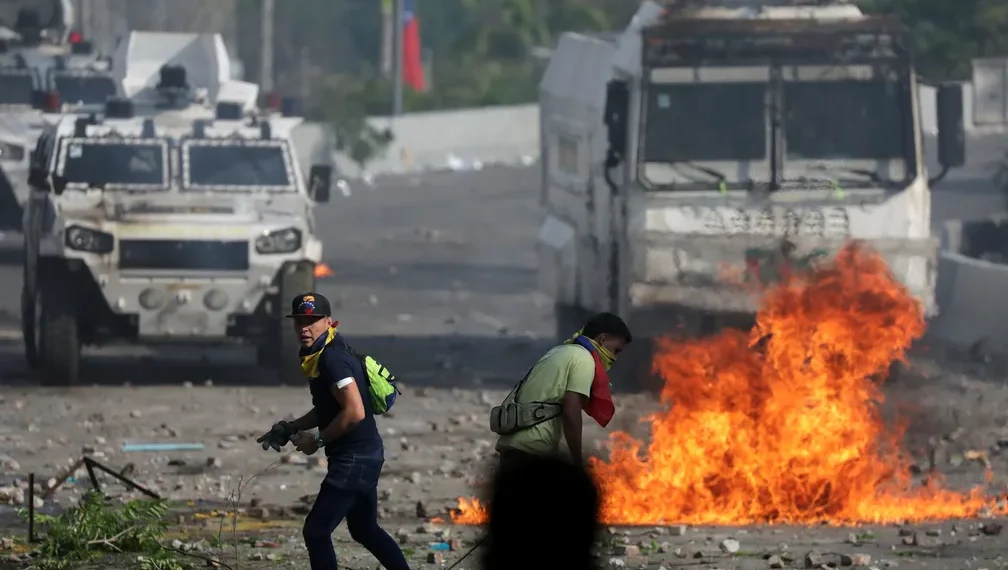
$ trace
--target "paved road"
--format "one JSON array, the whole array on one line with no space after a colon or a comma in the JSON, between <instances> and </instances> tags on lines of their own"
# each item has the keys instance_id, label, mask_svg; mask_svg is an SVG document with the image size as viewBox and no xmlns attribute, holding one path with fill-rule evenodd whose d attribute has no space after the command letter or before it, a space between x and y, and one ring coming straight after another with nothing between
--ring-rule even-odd
<instances>
[{"instance_id":1,"label":"paved road","mask_svg":"<svg viewBox=\"0 0 1008 570\"><path fill-rule=\"evenodd\" d=\"M450 172L380 177L374 186L356 184L348 197L335 192L332 202L318 208L319 226L327 262L336 274L320 282L318 289L333 301L342 328L362 347L381 355L393 370L407 371L413 383L437 386L509 383L548 342L553 330L551 302L535 291L535 243L538 215L538 168L495 167L476 172ZM209 377L219 382L272 383L271 377L248 365L253 360L249 350L182 351L118 348L89 351L88 383L201 381ZM993 143L964 170L953 172L933 193L933 220L982 216L1005 211L1005 198L991 187L987 165L995 156ZM17 236L6 236L0 243L0 379L9 382L29 382L17 338L20 273Z\"/></svg>"},{"instance_id":2,"label":"paved road","mask_svg":"<svg viewBox=\"0 0 1008 570\"><path fill-rule=\"evenodd\" d=\"M452 172L383 177L373 186L357 185L348 197L336 192L331 202L318 209L318 224L324 245L324 260L336 272L317 286L333 303L342 328L362 348L381 355L387 365L413 384L451 385L510 380L542 346L544 336L552 331L552 305L532 294L535 287L535 237L538 229L536 169L499 167L476 172ZM223 382L268 383L273 379L247 365L253 358L248 350L183 351L116 348L89 351L88 383L203 381L207 377ZM3 239L0 272L0 379L10 382L28 381L16 333L21 280L16 236Z\"/></svg>"}]
</instances>

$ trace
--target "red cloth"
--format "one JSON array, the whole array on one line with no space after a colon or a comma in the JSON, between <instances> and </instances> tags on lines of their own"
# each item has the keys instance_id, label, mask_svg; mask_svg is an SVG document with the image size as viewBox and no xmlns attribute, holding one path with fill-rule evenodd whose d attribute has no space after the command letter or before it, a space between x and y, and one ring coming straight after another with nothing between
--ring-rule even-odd
<instances>
[{"instance_id":1,"label":"red cloth","mask_svg":"<svg viewBox=\"0 0 1008 570\"><path fill-rule=\"evenodd\" d=\"M402 36L402 64L403 82L417 92L423 92L425 88L425 78L421 55L421 44L418 18L415 13L413 0L406 0L404 4Z\"/></svg>"},{"instance_id":2,"label":"red cloth","mask_svg":"<svg viewBox=\"0 0 1008 570\"><path fill-rule=\"evenodd\" d=\"M589 350L595 362L595 373L590 396L583 410L602 427L606 427L613 417L615 412L615 408L610 389L610 380L607 372L596 350Z\"/></svg>"}]
</instances>

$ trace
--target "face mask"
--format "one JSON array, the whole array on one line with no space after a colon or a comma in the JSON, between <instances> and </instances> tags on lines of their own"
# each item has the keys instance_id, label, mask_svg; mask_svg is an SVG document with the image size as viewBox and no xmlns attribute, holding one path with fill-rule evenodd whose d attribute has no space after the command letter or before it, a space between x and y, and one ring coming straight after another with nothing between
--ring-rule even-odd
<instances>
[{"instance_id":1,"label":"face mask","mask_svg":"<svg viewBox=\"0 0 1008 570\"><path fill-rule=\"evenodd\" d=\"M316 378L320 375L319 368L320 359L323 349L330 344L335 337L337 330L335 323L327 332L325 340L322 347L318 350L309 354L301 356L301 368L304 375L309 378Z\"/></svg>"},{"instance_id":2,"label":"face mask","mask_svg":"<svg viewBox=\"0 0 1008 570\"><path fill-rule=\"evenodd\" d=\"M611 368L616 360L616 355L606 348L598 343L594 340L589 338L588 340L596 351L598 355L603 368L607 371ZM573 335L565 344L572 344L577 338L583 334L583 328Z\"/></svg>"},{"instance_id":3,"label":"face mask","mask_svg":"<svg viewBox=\"0 0 1008 570\"><path fill-rule=\"evenodd\" d=\"M613 365L616 360L616 355L609 350L592 339L588 339L596 350L602 365L607 372Z\"/></svg>"}]
</instances>

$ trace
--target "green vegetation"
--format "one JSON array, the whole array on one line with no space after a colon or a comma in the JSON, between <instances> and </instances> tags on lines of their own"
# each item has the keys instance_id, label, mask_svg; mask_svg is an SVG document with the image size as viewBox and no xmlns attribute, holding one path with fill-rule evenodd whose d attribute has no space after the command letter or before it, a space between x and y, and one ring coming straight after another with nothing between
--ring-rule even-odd
<instances>
[{"instance_id":1,"label":"green vegetation","mask_svg":"<svg viewBox=\"0 0 1008 570\"><path fill-rule=\"evenodd\" d=\"M635 0L415 0L430 88L425 94L405 89L404 106L406 112L532 102L537 99L538 83L552 49L563 32L570 30L593 32L623 29L640 3ZM275 65L277 86L290 92L307 91L306 109L312 119L336 124L344 144L359 162L365 162L375 147L383 146L384 134L364 128L363 117L388 114L392 104L392 83L382 71L382 2L371 0L302 0L277 3ZM969 78L971 58L1008 55L1008 4L1003 0L856 0L867 12L899 14L914 31L918 67L927 81ZM239 51L250 79L255 80L259 66L259 0L238 0Z\"/></svg>"},{"instance_id":2,"label":"green vegetation","mask_svg":"<svg viewBox=\"0 0 1008 570\"><path fill-rule=\"evenodd\" d=\"M939 0L859 0L860 4L864 10L874 13L898 14L914 33L918 70L929 81L939 81L949 79L969 79L971 71L970 63L973 58L1008 56L1008 4L1002 0L961 0L950 2Z\"/></svg>"},{"instance_id":3,"label":"green vegetation","mask_svg":"<svg viewBox=\"0 0 1008 570\"><path fill-rule=\"evenodd\" d=\"M415 0L432 88L426 93L406 92L405 109L409 111L530 102L536 100L538 83L548 52L564 32L570 30L593 32L623 29L639 2L619 0ZM349 113L386 114L391 107L391 83L381 72L381 2L358 0L303 0L277 3L277 85L299 85L299 59L306 55L311 69L304 72L311 87L309 108L320 118L340 119ZM919 66L929 79L967 78L971 58L1008 55L1008 4L1001 0L857 0L867 12L899 14L915 32ZM256 36L258 0L239 0L251 9L242 12L248 21L243 27ZM256 54L243 54L250 76L259 68Z\"/></svg>"},{"instance_id":4,"label":"green vegetation","mask_svg":"<svg viewBox=\"0 0 1008 570\"><path fill-rule=\"evenodd\" d=\"M79 567L104 555L115 554L131 554L137 570L192 570L194 561L161 545L161 540L166 530L165 517L168 506L164 500L138 500L115 506L107 505L101 493L91 492L83 497L78 506L69 509L58 516L35 515L36 523L45 531L42 541L35 550L29 568L36 570L63 570ZM27 512L22 509L19 514L27 518Z\"/></svg>"}]
</instances>

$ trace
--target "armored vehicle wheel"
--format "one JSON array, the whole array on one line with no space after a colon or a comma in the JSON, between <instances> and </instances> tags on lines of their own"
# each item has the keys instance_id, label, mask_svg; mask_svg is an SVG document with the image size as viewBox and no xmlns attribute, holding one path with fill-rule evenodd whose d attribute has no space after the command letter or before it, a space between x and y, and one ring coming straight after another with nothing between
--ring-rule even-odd
<instances>
[{"instance_id":1,"label":"armored vehicle wheel","mask_svg":"<svg viewBox=\"0 0 1008 570\"><path fill-rule=\"evenodd\" d=\"M272 324L273 330L271 336L274 340L273 344L260 347L258 355L260 359L266 358L270 365L277 373L279 381L284 384L302 384L306 380L301 372L300 359L298 355L301 346L293 330L291 319L286 318L291 301L295 296L315 290L314 264L310 262L299 262L286 265L281 272L277 305Z\"/></svg>"},{"instance_id":2,"label":"armored vehicle wheel","mask_svg":"<svg viewBox=\"0 0 1008 570\"><path fill-rule=\"evenodd\" d=\"M76 317L76 302L72 287L63 276L53 276L43 280L39 288L41 313L38 322L39 326L40 350L40 384L51 386L67 386L75 384L78 380L81 355L81 347Z\"/></svg>"}]
</instances>

